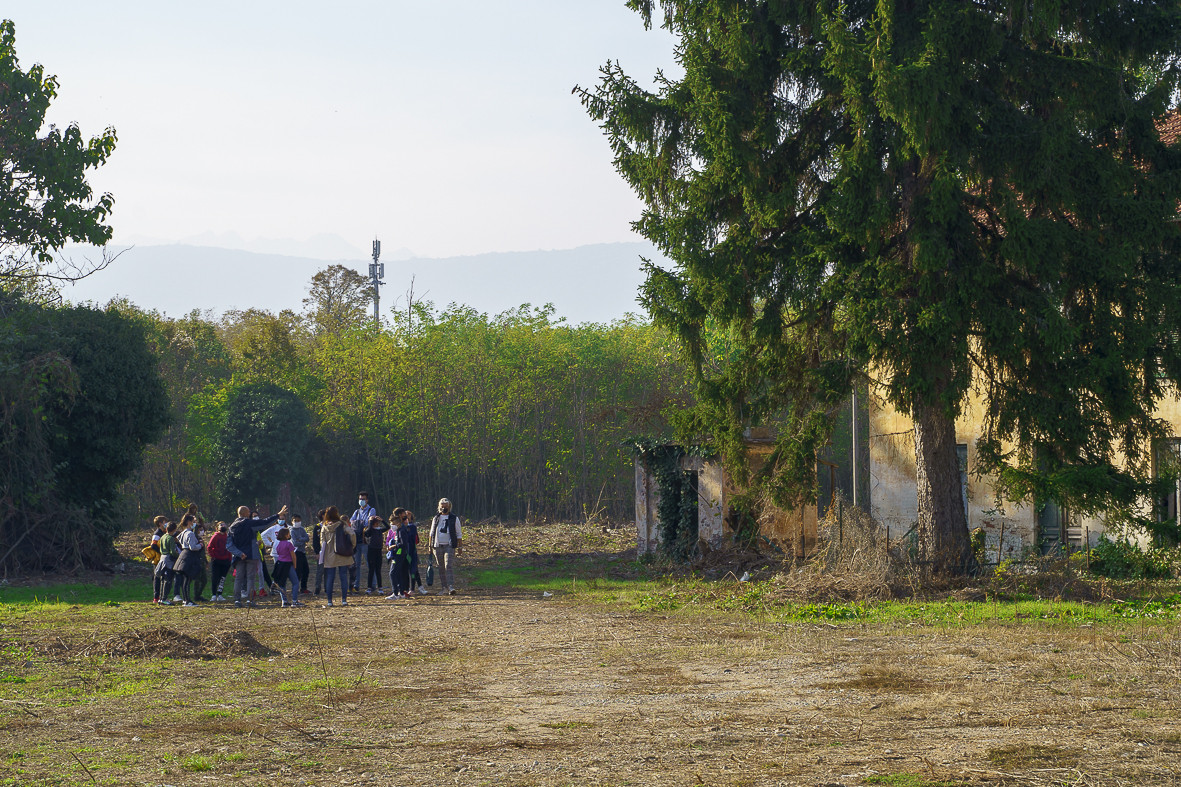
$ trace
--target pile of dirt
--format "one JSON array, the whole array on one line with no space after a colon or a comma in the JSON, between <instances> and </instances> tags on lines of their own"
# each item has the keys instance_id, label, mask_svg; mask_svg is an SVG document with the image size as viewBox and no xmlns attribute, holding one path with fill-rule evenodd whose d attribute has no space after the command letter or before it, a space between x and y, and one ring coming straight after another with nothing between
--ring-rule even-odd
<instances>
[{"instance_id":1,"label":"pile of dirt","mask_svg":"<svg viewBox=\"0 0 1181 787\"><path fill-rule=\"evenodd\" d=\"M183 633L167 627L144 630L128 629L119 633L105 636L93 634L86 640L66 640L59 636L35 646L37 650L59 657L89 657L100 656L122 658L160 658L213 660L230 657L262 658L280 655L280 653L262 644L249 632L241 630L215 632L198 636Z\"/></svg>"}]
</instances>

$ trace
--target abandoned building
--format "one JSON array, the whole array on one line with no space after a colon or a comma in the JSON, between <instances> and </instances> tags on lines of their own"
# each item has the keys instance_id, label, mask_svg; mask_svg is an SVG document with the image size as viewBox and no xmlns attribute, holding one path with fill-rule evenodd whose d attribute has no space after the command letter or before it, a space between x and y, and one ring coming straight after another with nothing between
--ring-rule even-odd
<instances>
[{"instance_id":1,"label":"abandoned building","mask_svg":"<svg viewBox=\"0 0 1181 787\"><path fill-rule=\"evenodd\" d=\"M815 546L819 521L825 517L836 493L866 512L895 538L904 535L917 521L917 497L913 425L910 418L863 389L861 395L851 398L838 418L830 448L817 461L818 500L815 505L782 514L761 529L761 535L778 544L793 544L798 553L806 554ZM980 528L984 531L987 560L997 561L1038 552L1042 554L1093 546L1105 529L1102 518L1077 516L1050 502L1039 511L1031 504L999 503L990 479L976 475L976 442L983 432L984 413L981 401L968 402L956 426L961 485L969 530ZM685 455L679 461L697 495L697 537L704 548L721 549L732 535L733 513L729 502L737 489L719 459ZM655 551L661 543L659 512L660 488L643 457L635 462L637 547L640 554ZM1181 457L1181 400L1162 402L1157 415L1171 426L1174 437L1156 446L1154 468L1164 456ZM1156 514L1162 521L1177 518L1181 487L1181 481L1170 495L1156 503ZM747 446L753 461L770 451L771 440L764 434L748 429Z\"/></svg>"}]
</instances>

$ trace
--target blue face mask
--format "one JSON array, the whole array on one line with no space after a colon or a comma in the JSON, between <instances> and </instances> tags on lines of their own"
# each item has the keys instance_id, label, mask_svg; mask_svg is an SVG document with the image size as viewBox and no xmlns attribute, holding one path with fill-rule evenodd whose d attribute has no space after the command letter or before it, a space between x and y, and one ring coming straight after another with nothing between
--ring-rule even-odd
<instances>
[{"instance_id":1,"label":"blue face mask","mask_svg":"<svg viewBox=\"0 0 1181 787\"><path fill-rule=\"evenodd\" d=\"M358 505L361 509L367 507L367 500L363 499L359 499L358 501Z\"/></svg>"},{"instance_id":2,"label":"blue face mask","mask_svg":"<svg viewBox=\"0 0 1181 787\"><path fill-rule=\"evenodd\" d=\"M286 521L282 519L278 519L276 524L283 525L285 522Z\"/></svg>"}]
</instances>

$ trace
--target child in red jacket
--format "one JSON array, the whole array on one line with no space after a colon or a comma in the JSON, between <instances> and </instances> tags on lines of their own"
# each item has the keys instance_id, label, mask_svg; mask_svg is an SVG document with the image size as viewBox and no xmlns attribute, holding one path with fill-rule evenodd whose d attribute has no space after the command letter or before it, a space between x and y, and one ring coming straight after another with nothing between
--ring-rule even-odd
<instances>
[{"instance_id":1,"label":"child in red jacket","mask_svg":"<svg viewBox=\"0 0 1181 787\"><path fill-rule=\"evenodd\" d=\"M232 555L226 547L228 527L224 521L218 521L216 530L209 540L207 550L211 562L212 588L212 600L216 602L223 602L227 600L223 594L225 580L229 573L232 562Z\"/></svg>"}]
</instances>

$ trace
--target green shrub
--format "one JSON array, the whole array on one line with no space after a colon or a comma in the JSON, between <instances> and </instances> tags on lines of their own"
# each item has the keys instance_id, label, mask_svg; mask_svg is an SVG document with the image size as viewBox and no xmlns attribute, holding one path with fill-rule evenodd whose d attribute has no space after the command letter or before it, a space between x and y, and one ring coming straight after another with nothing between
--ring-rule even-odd
<instances>
[{"instance_id":1,"label":"green shrub","mask_svg":"<svg viewBox=\"0 0 1181 787\"><path fill-rule=\"evenodd\" d=\"M1090 552L1090 566L1092 573L1116 579L1162 579L1171 578L1174 574L1174 568L1178 561L1178 549L1150 549L1144 552L1136 545L1126 541L1112 541L1101 535L1097 545Z\"/></svg>"}]
</instances>

